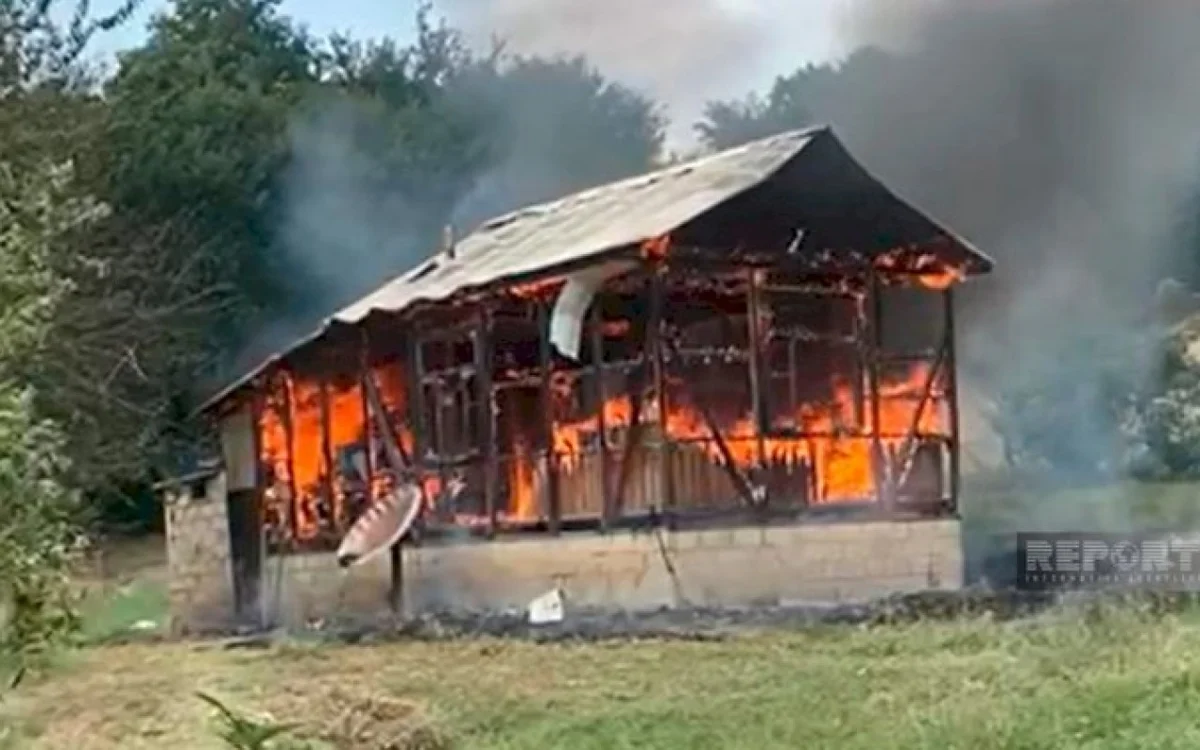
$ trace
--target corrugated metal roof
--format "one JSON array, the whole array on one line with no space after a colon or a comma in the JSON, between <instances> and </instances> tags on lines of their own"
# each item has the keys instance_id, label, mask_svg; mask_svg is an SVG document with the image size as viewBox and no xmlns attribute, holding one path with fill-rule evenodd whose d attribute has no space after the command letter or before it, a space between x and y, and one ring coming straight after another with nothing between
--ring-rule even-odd
<instances>
[{"instance_id":1,"label":"corrugated metal roof","mask_svg":"<svg viewBox=\"0 0 1200 750\"><path fill-rule=\"evenodd\" d=\"M631 246L665 235L768 180L820 136L832 136L827 126L783 133L681 164L609 184L492 219L455 244L454 258L441 253L332 315L317 331L272 357L207 401L203 409L221 400L292 351L320 336L332 323L357 324L374 311L399 312L418 302L444 299L461 290L553 268ZM965 242L961 243L969 252L976 252Z\"/></svg>"},{"instance_id":2,"label":"corrugated metal roof","mask_svg":"<svg viewBox=\"0 0 1200 750\"><path fill-rule=\"evenodd\" d=\"M357 323L374 310L397 311L417 301L443 299L463 289L564 264L661 236L762 182L801 151L818 131L811 130L786 133L679 165L581 192L549 203L533 206L490 220L457 243L453 260L440 255L333 315L337 322Z\"/></svg>"}]
</instances>

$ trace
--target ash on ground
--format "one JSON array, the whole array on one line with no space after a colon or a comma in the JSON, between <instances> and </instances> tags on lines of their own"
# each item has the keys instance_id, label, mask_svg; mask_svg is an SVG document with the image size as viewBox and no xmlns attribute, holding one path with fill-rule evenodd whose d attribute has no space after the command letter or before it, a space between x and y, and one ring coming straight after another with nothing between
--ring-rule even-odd
<instances>
[{"instance_id":1,"label":"ash on ground","mask_svg":"<svg viewBox=\"0 0 1200 750\"><path fill-rule=\"evenodd\" d=\"M696 607L663 609L651 612L621 612L573 609L562 622L549 625L531 625L524 612L488 613L431 613L408 619L364 621L319 622L301 630L251 634L230 646L268 645L275 637L308 638L341 643L374 643L401 640L447 640L477 638L505 638L547 643L638 639L716 641L759 630L801 630L829 626L878 626L933 620L984 618L1000 621L1029 618L1069 605L1088 607L1134 606L1140 610L1163 613L1200 605L1200 595L1190 593L1172 594L1059 593L969 590L932 592L893 596L863 604L767 606L740 609Z\"/></svg>"},{"instance_id":2,"label":"ash on ground","mask_svg":"<svg viewBox=\"0 0 1200 750\"><path fill-rule=\"evenodd\" d=\"M331 643L364 644L404 641L442 641L478 638L500 638L542 643L659 640L720 641L758 631L799 631L838 626L882 626L929 621L984 618L995 621L1024 620L1033 623L1043 616L1071 612L1085 616L1124 607L1148 615L1162 615L1200 607L1200 592L1034 592L1015 590L966 589L897 595L862 604L757 606L744 608L683 607L644 612L572 609L562 622L549 625L531 625L525 612L462 613L458 612L430 613L411 618L363 619L315 622L298 629L233 628L222 632L192 633L202 639L220 638L225 648L264 648L283 640L308 640Z\"/></svg>"}]
</instances>

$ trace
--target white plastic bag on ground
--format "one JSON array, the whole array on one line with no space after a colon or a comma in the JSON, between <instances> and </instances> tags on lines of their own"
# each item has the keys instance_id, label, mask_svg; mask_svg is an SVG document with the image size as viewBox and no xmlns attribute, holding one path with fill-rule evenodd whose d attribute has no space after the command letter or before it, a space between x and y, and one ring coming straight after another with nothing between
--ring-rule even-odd
<instances>
[{"instance_id":1,"label":"white plastic bag on ground","mask_svg":"<svg viewBox=\"0 0 1200 750\"><path fill-rule=\"evenodd\" d=\"M530 624L535 625L553 624L562 622L565 616L563 592L556 588L534 599L528 607L528 616Z\"/></svg>"}]
</instances>

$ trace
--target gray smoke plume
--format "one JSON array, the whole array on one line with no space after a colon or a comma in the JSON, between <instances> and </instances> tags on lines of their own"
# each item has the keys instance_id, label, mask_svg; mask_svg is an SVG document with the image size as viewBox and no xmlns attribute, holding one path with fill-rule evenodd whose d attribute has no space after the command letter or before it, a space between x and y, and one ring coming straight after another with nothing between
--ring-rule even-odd
<instances>
[{"instance_id":1,"label":"gray smoke plume","mask_svg":"<svg viewBox=\"0 0 1200 750\"><path fill-rule=\"evenodd\" d=\"M493 216L646 170L661 149L661 121L652 103L633 90L614 84L580 59L503 58L466 64L442 86L428 120L411 134L418 143L396 138L398 115L372 101L332 93L319 97L295 117L290 125L291 161L280 178L279 247L297 276L293 285L305 298L291 300L292 320L278 320L263 336L261 347L277 349L314 330L323 318L439 251L446 222L462 237ZM296 332L285 340L275 338L284 331Z\"/></svg>"},{"instance_id":2,"label":"gray smoke plume","mask_svg":"<svg viewBox=\"0 0 1200 750\"><path fill-rule=\"evenodd\" d=\"M889 50L860 53L845 62L842 84L813 104L870 167L897 190L974 240L999 261L995 277L967 293L965 353L995 387L1041 363L1076 356L1081 390L1089 388L1097 364L1078 344L1089 336L1115 341L1134 332L1160 278L1189 266L1188 249L1179 242L1183 206L1200 173L1200 4L1186 0L876 0L858 3L848 25L854 42ZM1059 437L1100 458L1112 449L1089 415L1080 413L1076 425L1065 424ZM1148 373L1127 372L1134 381Z\"/></svg>"},{"instance_id":3,"label":"gray smoke plume","mask_svg":"<svg viewBox=\"0 0 1200 750\"><path fill-rule=\"evenodd\" d=\"M581 0L442 0L437 5L479 45L494 37L502 39L514 53L539 55L584 54L607 75L650 94L667 106L672 122L672 140L685 147L690 139L691 119L698 115L706 100L742 94L752 81L769 77L810 59L822 60L831 56L834 39L827 20L833 18L824 0L686 0L586 2Z\"/></svg>"},{"instance_id":4,"label":"gray smoke plume","mask_svg":"<svg viewBox=\"0 0 1200 750\"><path fill-rule=\"evenodd\" d=\"M1084 466L1113 468L1118 432L1105 403L1125 387L1147 385L1156 372L1143 344L1155 334L1146 323L1156 284L1168 274L1195 273L1198 247L1181 234L1186 205L1194 207L1200 174L1200 3L1187 0L867 0L858 3L844 26L854 43L879 48L848 59L841 74L849 79L813 107L832 122L852 150L897 191L971 238L998 261L994 277L963 290L960 344L968 377L990 393L1004 393L1033 381L1043 393L1019 418L1042 414L1044 441L1039 447ZM1114 488L1101 499L1050 502L1031 493L1027 507L1006 509L1017 528L1101 526L1120 529L1135 525L1133 498Z\"/></svg>"},{"instance_id":5,"label":"gray smoke plume","mask_svg":"<svg viewBox=\"0 0 1200 750\"><path fill-rule=\"evenodd\" d=\"M429 231L421 222L421 208L410 193L378 172L384 147L358 135L370 129L370 119L349 101L333 99L319 109L293 121L291 126L292 160L282 178L284 209L281 225L283 247L297 262L297 271L308 275L309 285L320 298L296 305L299 310L317 308L327 313L361 295L385 279L411 267L429 254Z\"/></svg>"}]
</instances>

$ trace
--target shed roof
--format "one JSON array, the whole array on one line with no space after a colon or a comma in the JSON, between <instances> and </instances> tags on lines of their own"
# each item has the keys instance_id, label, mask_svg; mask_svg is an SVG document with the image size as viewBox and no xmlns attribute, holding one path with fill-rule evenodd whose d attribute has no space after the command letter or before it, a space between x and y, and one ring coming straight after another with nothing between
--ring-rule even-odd
<instances>
[{"instance_id":1,"label":"shed roof","mask_svg":"<svg viewBox=\"0 0 1200 750\"><path fill-rule=\"evenodd\" d=\"M786 201L796 228L815 229L804 224L873 224L865 236L861 230L851 236L856 243L873 231L895 245L944 238L962 259L966 273L987 272L993 262L966 242L896 197L854 161L827 126L787 132L659 170L586 190L554 201L527 207L489 220L455 244L455 255L438 254L328 317L317 330L270 357L210 398L202 408L213 406L290 353L321 336L334 324L356 325L375 312L400 312L416 303L443 300L459 292L567 266L672 233L771 180L810 149L834 154L797 169L783 189L794 200Z\"/></svg>"}]
</instances>

